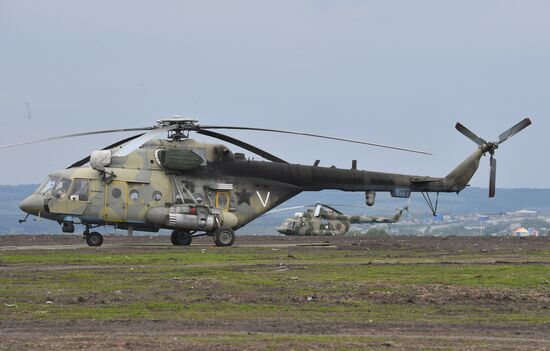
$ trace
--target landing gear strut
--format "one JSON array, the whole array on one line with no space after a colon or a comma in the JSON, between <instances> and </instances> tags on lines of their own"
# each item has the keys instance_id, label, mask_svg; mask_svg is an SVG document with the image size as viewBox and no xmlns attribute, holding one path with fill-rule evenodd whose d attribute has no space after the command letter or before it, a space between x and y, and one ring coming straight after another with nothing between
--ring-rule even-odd
<instances>
[{"instance_id":1,"label":"landing gear strut","mask_svg":"<svg viewBox=\"0 0 550 351\"><path fill-rule=\"evenodd\" d=\"M192 237L190 232L186 231L174 230L171 235L171 241L173 245L178 246L188 246L190 245L192 241Z\"/></svg>"}]
</instances>

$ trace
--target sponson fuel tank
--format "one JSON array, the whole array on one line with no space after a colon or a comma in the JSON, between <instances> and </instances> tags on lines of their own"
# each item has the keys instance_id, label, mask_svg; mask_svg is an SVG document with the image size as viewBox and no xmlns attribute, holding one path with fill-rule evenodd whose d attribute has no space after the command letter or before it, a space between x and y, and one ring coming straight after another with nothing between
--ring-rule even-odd
<instances>
[{"instance_id":1,"label":"sponson fuel tank","mask_svg":"<svg viewBox=\"0 0 550 351\"><path fill-rule=\"evenodd\" d=\"M158 207L150 209L146 214L146 218L148 222L164 227L180 229L192 230L209 231L222 226L231 227L235 227L238 221L236 216L230 213L225 213L221 210L216 208L210 208L206 206L192 205L176 205L169 207Z\"/></svg>"}]
</instances>

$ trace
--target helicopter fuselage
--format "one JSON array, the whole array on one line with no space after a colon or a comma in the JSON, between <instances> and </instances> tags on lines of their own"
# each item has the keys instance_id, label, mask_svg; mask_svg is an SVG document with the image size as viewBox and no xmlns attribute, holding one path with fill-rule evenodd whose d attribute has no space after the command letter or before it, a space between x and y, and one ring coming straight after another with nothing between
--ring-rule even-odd
<instances>
[{"instance_id":1,"label":"helicopter fuselage","mask_svg":"<svg viewBox=\"0 0 550 351\"><path fill-rule=\"evenodd\" d=\"M326 189L372 192L386 191L397 197L409 197L412 192L458 192L465 187L478 166L483 150L479 149L445 178L434 178L346 169L312 166L245 159L243 154L234 154L223 145L200 143L191 139L177 140L156 139L149 142L125 156L116 157L117 147L109 151L114 155L105 167L86 166L67 169L52 173L46 182L33 194L20 204L22 211L62 223L65 231L72 232L74 224L95 225L112 225L119 228L146 231L157 231L161 229L175 229L208 233L219 227L238 229L268 211L303 191L316 191Z\"/></svg>"},{"instance_id":2,"label":"helicopter fuselage","mask_svg":"<svg viewBox=\"0 0 550 351\"><path fill-rule=\"evenodd\" d=\"M400 209L393 217L380 217L353 215L347 215L331 209L324 209L322 205L318 204L319 210L311 208L304 212L298 212L292 217L286 219L283 224L278 227L277 231L283 235L296 236L318 236L345 235L349 230L352 224L380 224L384 223L389 224L398 222L406 208Z\"/></svg>"},{"instance_id":3,"label":"helicopter fuselage","mask_svg":"<svg viewBox=\"0 0 550 351\"><path fill-rule=\"evenodd\" d=\"M84 235L89 245L100 246L104 238L98 233L88 231L95 226L110 225L127 230L156 231L163 228L174 230L171 237L173 245L190 245L192 235L212 235L217 246L231 246L235 239L234 231L301 192L334 189L353 192L364 191L367 206L374 205L376 192L389 192L392 197L407 198L414 192L421 192L435 215L438 201L433 205L428 193L459 192L464 189L477 170L482 156L490 153L490 174L489 197L495 196L496 180L496 165L495 152L501 144L531 124L530 118L526 118L499 135L498 141L488 142L459 123L454 128L477 144L477 149L444 178L437 178L357 170L356 160L350 169L319 167L317 162L312 166L291 164L278 157L245 142L217 132L215 130L243 130L289 134L336 140L420 153L427 152L324 135L264 128L200 125L193 119L177 117L158 121L155 127L115 129L71 134L0 146L0 149L59 139L89 135L135 131L145 132L122 140L75 163L65 170L52 173L40 187L19 205L24 212L57 221L62 224L64 232L73 232L75 223L86 225ZM259 155L270 162L246 159L243 154L235 154L223 145L198 142L188 138L191 131L232 144ZM158 139L167 132L169 139Z\"/></svg>"}]
</instances>

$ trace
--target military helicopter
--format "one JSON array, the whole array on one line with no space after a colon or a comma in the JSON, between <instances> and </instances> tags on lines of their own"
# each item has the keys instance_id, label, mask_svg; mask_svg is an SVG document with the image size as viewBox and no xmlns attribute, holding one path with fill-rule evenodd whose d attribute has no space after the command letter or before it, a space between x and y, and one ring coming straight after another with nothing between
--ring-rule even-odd
<instances>
[{"instance_id":1,"label":"military helicopter","mask_svg":"<svg viewBox=\"0 0 550 351\"><path fill-rule=\"evenodd\" d=\"M488 142L458 123L455 127L478 145L474 153L443 178L374 172L358 170L356 161L352 162L351 170L332 167L320 167L318 160L311 166L293 164L245 142L215 131L220 129L280 133L314 137L427 154L422 151L343 138L308 133L262 128L228 126L200 125L197 120L179 117L160 120L153 127L105 130L65 135L3 146L0 149L33 143L88 135L137 131L141 132L97 151L62 170L51 173L35 192L21 202L20 209L29 214L59 222L65 233L74 233L76 224L85 226L83 236L89 246L100 246L103 242L102 234L92 230L101 226L112 226L125 230L132 236L133 230L155 232L161 229L172 229L171 241L175 245L189 245L195 236L209 235L217 246L231 246L235 240L234 231L303 191L316 191L332 189L365 193L366 205L375 205L376 192L388 192L395 198L409 198L412 192L421 192L434 214L437 210L437 198L433 204L430 193L459 192L464 189L478 168L481 157L487 153L491 155L490 197L495 195L496 161L493 156L499 145L532 123L528 117L501 134L497 142ZM263 157L266 161L248 159L241 153L234 153L224 145L199 142L189 138L191 132L218 139Z\"/></svg>"},{"instance_id":2,"label":"military helicopter","mask_svg":"<svg viewBox=\"0 0 550 351\"><path fill-rule=\"evenodd\" d=\"M277 231L282 234L292 236L325 236L344 235L349 231L351 224L366 223L395 223L399 221L404 211L408 210L407 206L402 208L393 216L388 218L384 217L362 216L358 216L346 215L329 205L318 203L312 208L307 208L305 212L298 212L292 217L286 219L282 225L277 228Z\"/></svg>"}]
</instances>

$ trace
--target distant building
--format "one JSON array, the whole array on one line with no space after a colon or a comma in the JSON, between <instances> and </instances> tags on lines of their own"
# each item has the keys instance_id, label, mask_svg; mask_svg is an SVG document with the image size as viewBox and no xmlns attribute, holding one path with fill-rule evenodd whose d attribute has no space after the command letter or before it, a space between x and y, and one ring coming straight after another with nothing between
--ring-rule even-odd
<instances>
[{"instance_id":1,"label":"distant building","mask_svg":"<svg viewBox=\"0 0 550 351\"><path fill-rule=\"evenodd\" d=\"M511 236L518 237L529 237L531 236L538 237L539 235L538 231L536 229L532 228L527 229L522 227L520 227L515 229L514 229Z\"/></svg>"},{"instance_id":2,"label":"distant building","mask_svg":"<svg viewBox=\"0 0 550 351\"><path fill-rule=\"evenodd\" d=\"M507 215L508 217L517 218L534 218L538 215L538 211L527 210L523 209L525 210L520 210L512 212L508 212Z\"/></svg>"},{"instance_id":3,"label":"distant building","mask_svg":"<svg viewBox=\"0 0 550 351\"><path fill-rule=\"evenodd\" d=\"M489 221L490 217L491 216L485 215L479 215L478 217L480 221L485 222Z\"/></svg>"}]
</instances>

